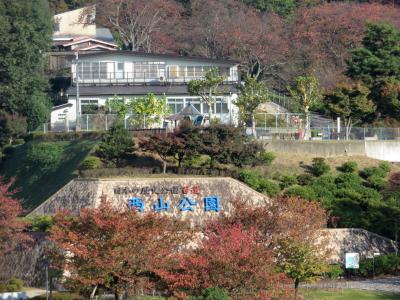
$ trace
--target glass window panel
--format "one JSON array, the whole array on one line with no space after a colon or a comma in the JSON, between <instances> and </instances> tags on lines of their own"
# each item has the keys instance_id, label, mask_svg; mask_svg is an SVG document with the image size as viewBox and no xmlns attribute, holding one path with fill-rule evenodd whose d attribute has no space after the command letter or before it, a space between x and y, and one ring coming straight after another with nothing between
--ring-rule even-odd
<instances>
[{"instance_id":1,"label":"glass window panel","mask_svg":"<svg viewBox=\"0 0 400 300\"><path fill-rule=\"evenodd\" d=\"M194 77L195 75L195 67L193 66L188 66L187 69L187 77Z\"/></svg>"},{"instance_id":2,"label":"glass window panel","mask_svg":"<svg viewBox=\"0 0 400 300\"><path fill-rule=\"evenodd\" d=\"M202 113L208 113L209 111L208 104L206 103L202 103L203 111Z\"/></svg>"},{"instance_id":3,"label":"glass window panel","mask_svg":"<svg viewBox=\"0 0 400 300\"><path fill-rule=\"evenodd\" d=\"M168 104L169 109L171 113L176 113L175 108L175 104Z\"/></svg>"},{"instance_id":4,"label":"glass window panel","mask_svg":"<svg viewBox=\"0 0 400 300\"><path fill-rule=\"evenodd\" d=\"M176 111L177 113L181 111L183 108L183 104L176 104Z\"/></svg>"},{"instance_id":5,"label":"glass window panel","mask_svg":"<svg viewBox=\"0 0 400 300\"><path fill-rule=\"evenodd\" d=\"M148 77L151 78L157 78L158 76L158 65L154 64L150 64L149 67L150 68L149 75Z\"/></svg>"},{"instance_id":6,"label":"glass window panel","mask_svg":"<svg viewBox=\"0 0 400 300\"><path fill-rule=\"evenodd\" d=\"M91 76L91 63L89 62L82 62L83 78L84 79L89 79L93 78Z\"/></svg>"},{"instance_id":7,"label":"glass window panel","mask_svg":"<svg viewBox=\"0 0 400 300\"><path fill-rule=\"evenodd\" d=\"M198 77L203 76L203 74L202 67L200 66L196 66L195 69L195 76Z\"/></svg>"},{"instance_id":8,"label":"glass window panel","mask_svg":"<svg viewBox=\"0 0 400 300\"><path fill-rule=\"evenodd\" d=\"M107 63L105 62L100 62L100 78L103 79L107 79Z\"/></svg>"},{"instance_id":9,"label":"glass window panel","mask_svg":"<svg viewBox=\"0 0 400 300\"><path fill-rule=\"evenodd\" d=\"M226 114L227 113L229 112L228 105L227 103L222 103L221 110L221 112Z\"/></svg>"},{"instance_id":10,"label":"glass window panel","mask_svg":"<svg viewBox=\"0 0 400 300\"><path fill-rule=\"evenodd\" d=\"M199 103L193 103L193 105L200 113L201 111L201 104Z\"/></svg>"},{"instance_id":11,"label":"glass window panel","mask_svg":"<svg viewBox=\"0 0 400 300\"><path fill-rule=\"evenodd\" d=\"M216 108L215 113L220 114L221 112L221 103L216 103Z\"/></svg>"},{"instance_id":12,"label":"glass window panel","mask_svg":"<svg viewBox=\"0 0 400 300\"><path fill-rule=\"evenodd\" d=\"M186 77L186 67L184 66L179 66L179 77L182 78Z\"/></svg>"},{"instance_id":13,"label":"glass window panel","mask_svg":"<svg viewBox=\"0 0 400 300\"><path fill-rule=\"evenodd\" d=\"M177 78L178 76L178 66L170 66L169 69L169 76L172 78Z\"/></svg>"}]
</instances>

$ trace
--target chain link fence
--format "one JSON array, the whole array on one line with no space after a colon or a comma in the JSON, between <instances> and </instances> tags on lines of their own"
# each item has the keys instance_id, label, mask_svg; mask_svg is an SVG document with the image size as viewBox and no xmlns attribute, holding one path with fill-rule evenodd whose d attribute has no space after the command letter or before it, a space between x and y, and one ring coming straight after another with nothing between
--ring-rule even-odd
<instances>
[{"instance_id":1,"label":"chain link fence","mask_svg":"<svg viewBox=\"0 0 400 300\"><path fill-rule=\"evenodd\" d=\"M357 127L353 127L348 130L342 127L339 131L337 127L311 127L307 135L309 140L400 140L400 128L379 128ZM272 139L295 140L304 139L305 135L305 129L297 127L256 127L256 134L258 139ZM252 132L251 128L248 128L246 133L251 134Z\"/></svg>"}]
</instances>

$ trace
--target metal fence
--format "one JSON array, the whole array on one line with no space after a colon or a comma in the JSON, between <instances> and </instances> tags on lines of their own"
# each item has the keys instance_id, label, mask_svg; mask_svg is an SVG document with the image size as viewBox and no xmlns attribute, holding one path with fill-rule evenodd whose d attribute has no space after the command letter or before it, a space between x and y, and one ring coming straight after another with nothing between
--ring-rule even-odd
<instances>
[{"instance_id":1,"label":"metal fence","mask_svg":"<svg viewBox=\"0 0 400 300\"><path fill-rule=\"evenodd\" d=\"M114 114L84 114L79 118L80 130L83 131L106 131L118 120L118 115ZM150 123L154 125L153 116L145 116L141 117L132 114L128 115L123 119L124 127L129 130L136 130L141 129L148 128ZM66 132L75 131L77 125L75 121L68 121L67 118L64 122L52 123L54 124L46 123L42 125L44 126L38 130L46 132ZM156 122L157 127L163 127L163 122Z\"/></svg>"},{"instance_id":2,"label":"metal fence","mask_svg":"<svg viewBox=\"0 0 400 300\"><path fill-rule=\"evenodd\" d=\"M309 131L306 134L305 130L298 127L256 127L256 134L259 139L272 139L295 140L305 139L310 140L400 140L400 128L379 128L357 127L353 127L347 132L346 128L342 128L339 130L335 127L311 127ZM251 135L251 130L249 127L246 132Z\"/></svg>"}]
</instances>

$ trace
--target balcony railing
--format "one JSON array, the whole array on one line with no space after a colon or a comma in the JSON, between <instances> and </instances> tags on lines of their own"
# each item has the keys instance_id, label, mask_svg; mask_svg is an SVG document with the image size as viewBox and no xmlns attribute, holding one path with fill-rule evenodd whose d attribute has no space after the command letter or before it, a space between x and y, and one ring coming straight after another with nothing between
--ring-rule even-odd
<instances>
[{"instance_id":1,"label":"balcony railing","mask_svg":"<svg viewBox=\"0 0 400 300\"><path fill-rule=\"evenodd\" d=\"M167 83L180 84L187 83L192 80L199 79L204 79L205 74L196 76L174 76L170 74L165 75L161 75L156 72L111 72L91 73L80 72L79 75L79 85L102 85L143 84L150 84L154 83L158 84L163 83ZM227 76L223 83L238 83L237 76ZM75 85L77 81L77 74L73 72L73 84Z\"/></svg>"}]
</instances>

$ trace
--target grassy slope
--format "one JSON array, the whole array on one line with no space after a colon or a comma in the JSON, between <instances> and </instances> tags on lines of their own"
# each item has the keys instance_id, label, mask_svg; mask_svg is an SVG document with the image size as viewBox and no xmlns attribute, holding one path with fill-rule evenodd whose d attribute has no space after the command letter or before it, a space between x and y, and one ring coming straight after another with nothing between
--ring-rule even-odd
<instances>
[{"instance_id":1,"label":"grassy slope","mask_svg":"<svg viewBox=\"0 0 400 300\"><path fill-rule=\"evenodd\" d=\"M302 293L305 300L395 300L400 299L400 294L384 293L385 292L367 291L347 289L342 291L333 291L311 290L305 291Z\"/></svg>"},{"instance_id":2,"label":"grassy slope","mask_svg":"<svg viewBox=\"0 0 400 300\"><path fill-rule=\"evenodd\" d=\"M271 177L277 172L284 174L300 174L305 172L305 169L300 165L311 165L314 156L310 155L300 155L285 153L276 153L277 156L275 160L273 161L272 166L266 166L256 167L256 169L263 174L265 174L269 177ZM358 165L358 169L360 170L366 167L372 166L376 166L382 161L362 156L340 156L342 157L326 158L326 162L330 165L331 171L336 172L336 167L337 167L348 161L356 161ZM400 163L392 163L391 166L391 172L400 172Z\"/></svg>"},{"instance_id":3,"label":"grassy slope","mask_svg":"<svg viewBox=\"0 0 400 300\"><path fill-rule=\"evenodd\" d=\"M15 186L21 190L16 194L18 198L23 200L24 208L31 209L37 206L62 187L74 177L74 172L80 163L94 146L97 142L93 141L83 140L81 141L70 141L54 142L62 145L63 149L62 161L56 169L43 175L39 174L34 168L29 168L26 161L26 157L27 151L31 142L18 147L14 151L6 161L0 171L0 174L8 178L16 176Z\"/></svg>"}]
</instances>

